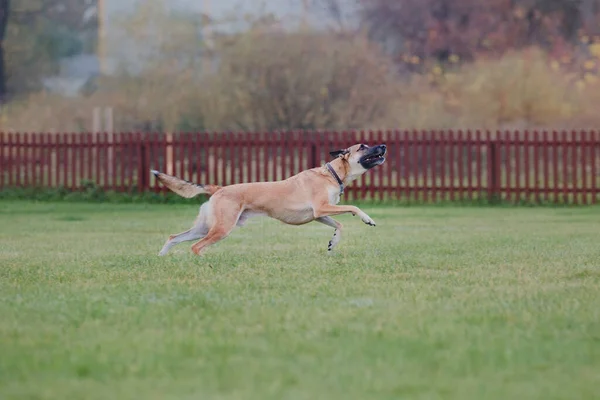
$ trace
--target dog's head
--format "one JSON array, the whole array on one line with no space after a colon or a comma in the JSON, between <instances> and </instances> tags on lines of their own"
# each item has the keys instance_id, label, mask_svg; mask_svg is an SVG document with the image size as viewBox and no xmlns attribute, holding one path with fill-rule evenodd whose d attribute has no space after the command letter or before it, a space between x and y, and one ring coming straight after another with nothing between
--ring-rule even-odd
<instances>
[{"instance_id":1,"label":"dog's head","mask_svg":"<svg viewBox=\"0 0 600 400\"><path fill-rule=\"evenodd\" d=\"M384 163L387 149L385 144L383 144L371 147L364 144L356 144L348 148L330 152L331 156L340 159L348 164L347 169L347 174L351 177L356 177L373 168Z\"/></svg>"}]
</instances>

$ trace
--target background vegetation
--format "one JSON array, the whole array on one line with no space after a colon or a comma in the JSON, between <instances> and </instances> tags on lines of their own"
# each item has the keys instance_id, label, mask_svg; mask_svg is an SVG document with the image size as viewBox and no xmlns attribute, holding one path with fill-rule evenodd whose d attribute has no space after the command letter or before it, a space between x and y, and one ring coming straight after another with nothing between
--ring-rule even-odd
<instances>
[{"instance_id":1,"label":"background vegetation","mask_svg":"<svg viewBox=\"0 0 600 400\"><path fill-rule=\"evenodd\" d=\"M41 131L79 131L92 129L93 108L98 106L114 108L114 130L246 130L368 128L516 128L550 126L554 128L589 128L598 123L598 65L600 58L599 0L356 0L352 25L341 15L338 0L315 0L314 6L326 10L330 23L327 27L284 23L271 14L238 15L247 22L247 29L234 32L223 29L223 22L202 14L184 14L166 11L164 0L149 0L119 22L139 49L145 48L145 68L139 73L118 73L98 76L76 97L68 97L42 90L41 79L57 69L61 58L97 46L97 20L86 18L83 2L60 0L24 0L10 4L4 41L6 74L3 78L5 92L0 121L2 130ZM7 7L7 1L0 1L0 10Z\"/></svg>"}]
</instances>

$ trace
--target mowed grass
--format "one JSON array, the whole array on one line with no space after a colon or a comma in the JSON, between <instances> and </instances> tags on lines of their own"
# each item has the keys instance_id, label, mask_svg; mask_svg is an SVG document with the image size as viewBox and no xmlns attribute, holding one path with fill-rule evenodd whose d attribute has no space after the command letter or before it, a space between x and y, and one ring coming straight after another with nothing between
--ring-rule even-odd
<instances>
[{"instance_id":1,"label":"mowed grass","mask_svg":"<svg viewBox=\"0 0 600 400\"><path fill-rule=\"evenodd\" d=\"M379 224L373 228L350 216L337 217L347 228L335 255L325 254L333 230L317 223L293 228L268 219L256 219L210 249L203 259L190 254L190 242L178 246L164 259L156 256L168 234L186 230L196 215L197 207L180 205L115 205L0 202L0 399L550 399L598 399L600 376L600 208L381 208L362 206Z\"/></svg>"}]
</instances>

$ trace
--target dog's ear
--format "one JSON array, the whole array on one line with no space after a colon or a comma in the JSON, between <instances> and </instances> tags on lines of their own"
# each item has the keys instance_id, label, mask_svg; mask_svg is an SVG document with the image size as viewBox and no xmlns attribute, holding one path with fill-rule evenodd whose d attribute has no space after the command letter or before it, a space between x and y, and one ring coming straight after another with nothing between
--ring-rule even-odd
<instances>
[{"instance_id":1,"label":"dog's ear","mask_svg":"<svg viewBox=\"0 0 600 400\"><path fill-rule=\"evenodd\" d=\"M341 157L345 155L350 153L351 152L347 149L342 149L344 150L338 150L330 152L330 156L335 158L337 157Z\"/></svg>"}]
</instances>

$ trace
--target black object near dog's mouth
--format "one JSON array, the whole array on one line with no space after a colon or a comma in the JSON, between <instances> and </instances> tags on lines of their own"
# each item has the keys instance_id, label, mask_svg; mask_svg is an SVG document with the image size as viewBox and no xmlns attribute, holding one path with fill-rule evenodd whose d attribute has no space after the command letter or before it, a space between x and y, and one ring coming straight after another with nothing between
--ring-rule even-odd
<instances>
[{"instance_id":1,"label":"black object near dog's mouth","mask_svg":"<svg viewBox=\"0 0 600 400\"><path fill-rule=\"evenodd\" d=\"M364 168L369 169L382 164L385 162L386 147L385 145L381 145L372 148L368 151L370 152L362 157L361 156L360 163Z\"/></svg>"}]
</instances>

